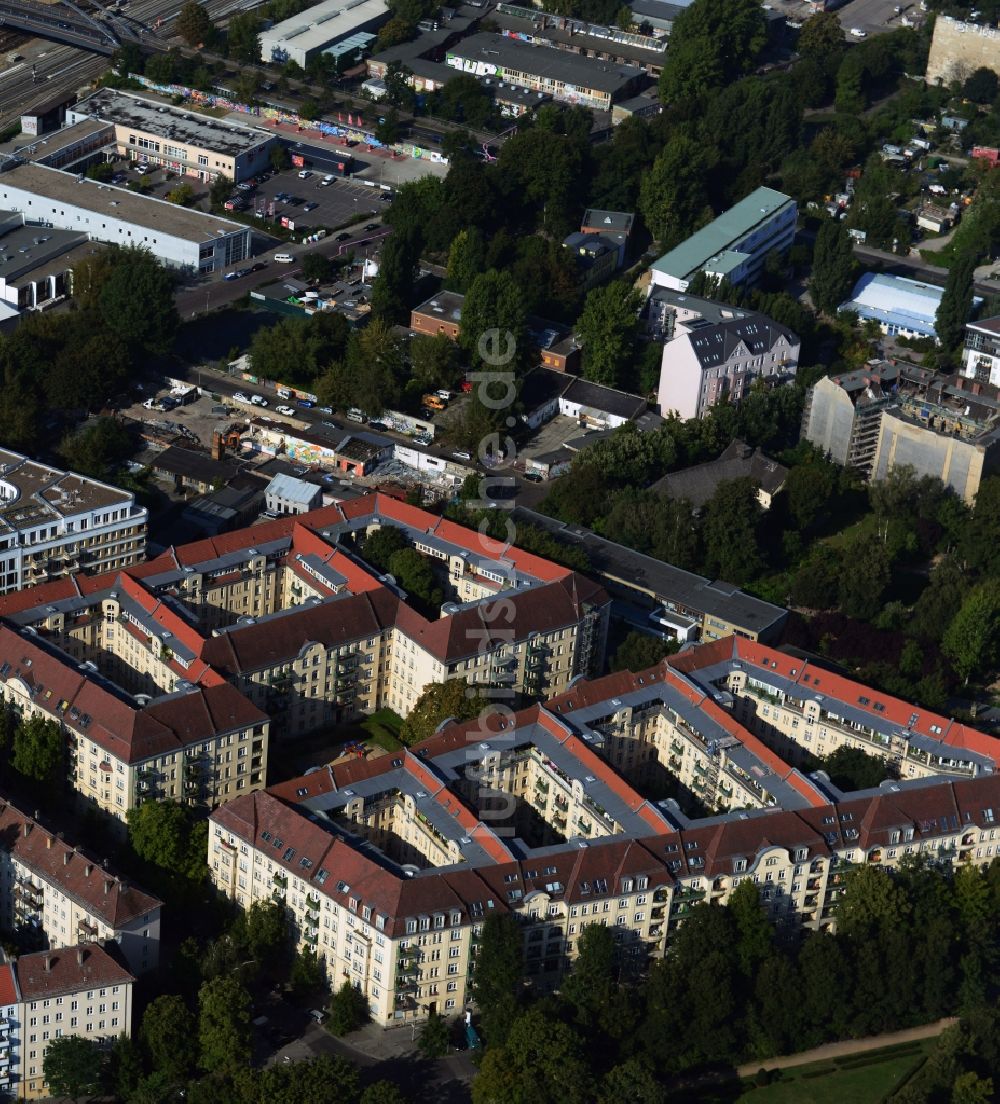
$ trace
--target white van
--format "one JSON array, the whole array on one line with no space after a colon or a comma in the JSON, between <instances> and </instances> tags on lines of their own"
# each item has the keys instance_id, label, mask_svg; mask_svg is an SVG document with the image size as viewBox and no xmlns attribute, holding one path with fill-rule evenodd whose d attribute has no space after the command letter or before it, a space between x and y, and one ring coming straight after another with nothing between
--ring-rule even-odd
<instances>
[{"instance_id":1,"label":"white van","mask_svg":"<svg viewBox=\"0 0 1000 1104\"><path fill-rule=\"evenodd\" d=\"M282 388L278 388L276 392L279 398L288 400L292 398L292 394L290 390Z\"/></svg>"},{"instance_id":2,"label":"white van","mask_svg":"<svg viewBox=\"0 0 1000 1104\"><path fill-rule=\"evenodd\" d=\"M321 182L321 186L330 186L334 182L335 178L332 174L326 174Z\"/></svg>"},{"instance_id":3,"label":"white van","mask_svg":"<svg viewBox=\"0 0 1000 1104\"><path fill-rule=\"evenodd\" d=\"M274 255L273 260L277 263L287 264L294 263L295 258L290 253L278 253Z\"/></svg>"},{"instance_id":4,"label":"white van","mask_svg":"<svg viewBox=\"0 0 1000 1104\"><path fill-rule=\"evenodd\" d=\"M352 408L348 410L346 417L350 420L355 422L364 423L366 420L364 413L360 409Z\"/></svg>"}]
</instances>

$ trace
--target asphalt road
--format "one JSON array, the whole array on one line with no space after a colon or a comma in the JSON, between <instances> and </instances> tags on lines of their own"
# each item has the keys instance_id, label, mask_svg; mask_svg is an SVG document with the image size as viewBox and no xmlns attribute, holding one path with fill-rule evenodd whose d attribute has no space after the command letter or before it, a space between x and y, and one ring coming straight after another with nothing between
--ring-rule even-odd
<instances>
[{"instance_id":1,"label":"asphalt road","mask_svg":"<svg viewBox=\"0 0 1000 1104\"><path fill-rule=\"evenodd\" d=\"M367 250L374 254L382 240L392 231L387 227L369 233L359 228L346 241L336 241L336 234L308 246L286 244L273 239L255 238L257 245L255 256L234 267L247 268L258 262L267 265L263 270L232 281L225 281L218 273L199 284L190 285L179 291L175 298L178 311L182 320L227 306L257 287L273 281L278 277L293 278L301 274L299 264L278 264L272 259L275 253L291 253L300 263L302 257L311 252L333 258L353 249L358 253Z\"/></svg>"}]
</instances>

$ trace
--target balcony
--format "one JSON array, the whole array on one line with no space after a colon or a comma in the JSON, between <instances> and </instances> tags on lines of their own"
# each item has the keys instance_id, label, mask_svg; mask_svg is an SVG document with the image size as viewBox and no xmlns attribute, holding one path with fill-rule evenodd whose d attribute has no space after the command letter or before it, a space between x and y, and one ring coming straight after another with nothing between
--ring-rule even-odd
<instances>
[{"instance_id":1,"label":"balcony","mask_svg":"<svg viewBox=\"0 0 1000 1104\"><path fill-rule=\"evenodd\" d=\"M304 941L311 946L317 946L319 936L317 932L306 932L303 937Z\"/></svg>"},{"instance_id":2,"label":"balcony","mask_svg":"<svg viewBox=\"0 0 1000 1104\"><path fill-rule=\"evenodd\" d=\"M320 901L316 898L306 896L306 908L312 912L318 912L320 908Z\"/></svg>"},{"instance_id":3,"label":"balcony","mask_svg":"<svg viewBox=\"0 0 1000 1104\"><path fill-rule=\"evenodd\" d=\"M536 780L535 787L536 792L542 795L546 795L550 792L550 787L549 783L540 780Z\"/></svg>"},{"instance_id":4,"label":"balcony","mask_svg":"<svg viewBox=\"0 0 1000 1104\"><path fill-rule=\"evenodd\" d=\"M281 872L273 874L273 879L274 885L284 890L287 887L288 881L287 875Z\"/></svg>"}]
</instances>

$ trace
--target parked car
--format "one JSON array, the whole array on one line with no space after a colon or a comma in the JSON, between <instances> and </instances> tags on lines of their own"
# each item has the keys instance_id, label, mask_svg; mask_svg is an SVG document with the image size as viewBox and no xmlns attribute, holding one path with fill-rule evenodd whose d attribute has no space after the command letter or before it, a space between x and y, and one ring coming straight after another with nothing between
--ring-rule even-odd
<instances>
[{"instance_id":1,"label":"parked car","mask_svg":"<svg viewBox=\"0 0 1000 1104\"><path fill-rule=\"evenodd\" d=\"M867 33L863 29L856 27L852 27L849 32L851 36L859 39L863 39L867 37Z\"/></svg>"},{"instance_id":2,"label":"parked car","mask_svg":"<svg viewBox=\"0 0 1000 1104\"><path fill-rule=\"evenodd\" d=\"M307 202L303 207L303 212L309 212L315 209L319 206L317 202Z\"/></svg>"},{"instance_id":3,"label":"parked car","mask_svg":"<svg viewBox=\"0 0 1000 1104\"><path fill-rule=\"evenodd\" d=\"M297 174L299 179L308 179L312 174L310 170L306 169L302 169Z\"/></svg>"},{"instance_id":4,"label":"parked car","mask_svg":"<svg viewBox=\"0 0 1000 1104\"><path fill-rule=\"evenodd\" d=\"M278 397L284 400L288 400L293 397L292 393L289 389L283 388L276 388L276 393Z\"/></svg>"},{"instance_id":5,"label":"parked car","mask_svg":"<svg viewBox=\"0 0 1000 1104\"><path fill-rule=\"evenodd\" d=\"M238 392L233 395L233 401L246 404L250 402L248 396L241 392Z\"/></svg>"},{"instance_id":6,"label":"parked car","mask_svg":"<svg viewBox=\"0 0 1000 1104\"><path fill-rule=\"evenodd\" d=\"M382 421L376 420L369 423L369 428L378 431L386 431L390 428L388 424Z\"/></svg>"},{"instance_id":7,"label":"parked car","mask_svg":"<svg viewBox=\"0 0 1000 1104\"><path fill-rule=\"evenodd\" d=\"M378 224L374 223L369 223L364 226L364 231L369 232L374 231L378 229Z\"/></svg>"},{"instance_id":8,"label":"parked car","mask_svg":"<svg viewBox=\"0 0 1000 1104\"><path fill-rule=\"evenodd\" d=\"M276 407L276 412L282 415L291 417L295 415L295 410L287 405L280 405Z\"/></svg>"},{"instance_id":9,"label":"parked car","mask_svg":"<svg viewBox=\"0 0 1000 1104\"><path fill-rule=\"evenodd\" d=\"M237 184L236 188L239 190L245 192L253 191L256 186L252 181L248 180Z\"/></svg>"},{"instance_id":10,"label":"parked car","mask_svg":"<svg viewBox=\"0 0 1000 1104\"><path fill-rule=\"evenodd\" d=\"M142 163L135 167L135 172L139 175L145 175L153 171L153 168L150 164Z\"/></svg>"},{"instance_id":11,"label":"parked car","mask_svg":"<svg viewBox=\"0 0 1000 1104\"><path fill-rule=\"evenodd\" d=\"M276 253L273 258L276 263L285 264L289 264L294 263L295 258L292 254L283 252L281 253Z\"/></svg>"},{"instance_id":12,"label":"parked car","mask_svg":"<svg viewBox=\"0 0 1000 1104\"><path fill-rule=\"evenodd\" d=\"M111 183L116 184L124 183L127 179L127 173L120 171L114 174L111 179Z\"/></svg>"},{"instance_id":13,"label":"parked car","mask_svg":"<svg viewBox=\"0 0 1000 1104\"><path fill-rule=\"evenodd\" d=\"M254 273L265 270L267 266L266 262L257 262L251 266L250 271L252 273Z\"/></svg>"},{"instance_id":14,"label":"parked car","mask_svg":"<svg viewBox=\"0 0 1000 1104\"><path fill-rule=\"evenodd\" d=\"M259 394L254 394L250 396L250 403L256 406L264 408L268 407L269 405L268 401Z\"/></svg>"},{"instance_id":15,"label":"parked car","mask_svg":"<svg viewBox=\"0 0 1000 1104\"><path fill-rule=\"evenodd\" d=\"M313 408L316 404L312 401L307 399L298 399L297 402L297 406L303 408L309 409Z\"/></svg>"},{"instance_id":16,"label":"parked car","mask_svg":"<svg viewBox=\"0 0 1000 1104\"><path fill-rule=\"evenodd\" d=\"M525 480L535 483L541 483L543 479L542 475L536 472L526 472L523 477Z\"/></svg>"},{"instance_id":17,"label":"parked car","mask_svg":"<svg viewBox=\"0 0 1000 1104\"><path fill-rule=\"evenodd\" d=\"M349 232L342 232L336 236L335 240L339 242L347 240L352 236Z\"/></svg>"},{"instance_id":18,"label":"parked car","mask_svg":"<svg viewBox=\"0 0 1000 1104\"><path fill-rule=\"evenodd\" d=\"M352 421L362 423L366 421L364 413L360 409L352 408L347 411L347 418Z\"/></svg>"},{"instance_id":19,"label":"parked car","mask_svg":"<svg viewBox=\"0 0 1000 1104\"><path fill-rule=\"evenodd\" d=\"M318 406L318 412L329 415L333 415L333 409L328 406Z\"/></svg>"},{"instance_id":20,"label":"parked car","mask_svg":"<svg viewBox=\"0 0 1000 1104\"><path fill-rule=\"evenodd\" d=\"M335 178L332 174L326 174L323 179L320 183L320 186L326 187L331 185L334 182Z\"/></svg>"},{"instance_id":21,"label":"parked car","mask_svg":"<svg viewBox=\"0 0 1000 1104\"><path fill-rule=\"evenodd\" d=\"M473 458L468 451L462 450L452 452L453 458L463 461L469 461Z\"/></svg>"},{"instance_id":22,"label":"parked car","mask_svg":"<svg viewBox=\"0 0 1000 1104\"><path fill-rule=\"evenodd\" d=\"M240 270L235 270L225 274L224 278L226 281L230 281L238 279L241 277L242 273Z\"/></svg>"}]
</instances>

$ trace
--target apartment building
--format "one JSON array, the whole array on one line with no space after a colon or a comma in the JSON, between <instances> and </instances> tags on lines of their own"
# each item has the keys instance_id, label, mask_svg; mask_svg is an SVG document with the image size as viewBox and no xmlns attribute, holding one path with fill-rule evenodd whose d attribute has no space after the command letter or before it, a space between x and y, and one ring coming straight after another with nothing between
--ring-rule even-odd
<instances>
[{"instance_id":1,"label":"apartment building","mask_svg":"<svg viewBox=\"0 0 1000 1104\"><path fill-rule=\"evenodd\" d=\"M138 976L158 967L162 902L113 874L102 864L53 833L11 803L0 801L0 831L6 844L0 851L0 925L6 932L20 932L52 949L114 940L130 970Z\"/></svg>"},{"instance_id":2,"label":"apartment building","mask_svg":"<svg viewBox=\"0 0 1000 1104\"><path fill-rule=\"evenodd\" d=\"M962 366L961 373L964 377L995 386L1000 388L1000 316L967 323L965 341L962 356Z\"/></svg>"},{"instance_id":3,"label":"apartment building","mask_svg":"<svg viewBox=\"0 0 1000 1104\"><path fill-rule=\"evenodd\" d=\"M792 331L756 311L740 311L739 316L710 321L705 318L675 323L674 338L664 344L658 387L658 401L662 412L675 411L682 419L701 418L718 403L740 401L759 380L769 386L778 386L794 379L797 369L801 340Z\"/></svg>"},{"instance_id":4,"label":"apartment building","mask_svg":"<svg viewBox=\"0 0 1000 1104\"><path fill-rule=\"evenodd\" d=\"M132 493L71 472L64 472L9 450L0 450L0 595L79 571L94 573L138 563L145 555L148 510L136 504Z\"/></svg>"},{"instance_id":5,"label":"apartment building","mask_svg":"<svg viewBox=\"0 0 1000 1104\"><path fill-rule=\"evenodd\" d=\"M59 950L19 956L0 967L0 1089L18 1099L34 1099L50 1095L44 1079L44 1055L51 1040L64 1035L77 1035L106 1046L120 1035L131 1036L134 977L115 955L95 942Z\"/></svg>"},{"instance_id":6,"label":"apartment building","mask_svg":"<svg viewBox=\"0 0 1000 1104\"><path fill-rule=\"evenodd\" d=\"M232 801L212 813L207 857L214 886L242 909L272 898L284 902L297 941L323 958L331 985L350 981L366 996L375 1022L387 1024L466 1008L483 923L490 914L511 913L522 922L525 975L541 990L557 987L589 922L612 927L624 972L663 954L670 936L698 901L725 902L741 880L752 878L773 921L791 928L831 929L847 870L864 863L892 868L908 854L922 854L938 864L988 863L999 848L1000 779L993 773L998 741L749 641L735 638L693 649L649 670L581 682L540 706L448 726L417 747L369 761L347 761ZM788 718L769 728L761 707L785 694L782 710L792 712L790 684L823 688L814 730L826 747L884 733L886 758L899 754L900 779L864 793L842 794L822 774L807 776L775 749L797 753L806 742ZM685 788L703 815L685 816L674 801L649 800L643 791L668 781Z\"/></svg>"},{"instance_id":7,"label":"apartment building","mask_svg":"<svg viewBox=\"0 0 1000 1104\"><path fill-rule=\"evenodd\" d=\"M611 600L599 585L572 571L377 493L331 507L280 519L173 549L150 561L94 577L77 574L0 598L0 697L23 716L43 716L61 726L69 748L69 780L80 799L123 821L128 810L146 800L171 799L208 807L265 784L272 718L288 738L389 705L405 716L428 684L460 676L517 701L554 694L602 666ZM363 563L358 553L365 535L387 524L400 530L409 546L432 562L447 597L439 617L426 617L407 603L405 593Z\"/></svg>"},{"instance_id":8,"label":"apartment building","mask_svg":"<svg viewBox=\"0 0 1000 1104\"><path fill-rule=\"evenodd\" d=\"M207 183L223 176L236 183L268 168L270 151L279 139L261 130L211 117L131 92L108 88L101 88L77 103L67 111L67 124L94 120L113 125L115 152L118 156L163 167L179 175L190 176Z\"/></svg>"},{"instance_id":9,"label":"apartment building","mask_svg":"<svg viewBox=\"0 0 1000 1104\"><path fill-rule=\"evenodd\" d=\"M797 203L786 195L765 187L760 187L651 265L651 286L684 292L697 273L702 272L713 278L724 279L733 285L754 283L759 276L768 253L785 251L792 245L797 219Z\"/></svg>"},{"instance_id":10,"label":"apartment building","mask_svg":"<svg viewBox=\"0 0 1000 1104\"><path fill-rule=\"evenodd\" d=\"M871 480L884 479L899 466L911 467L918 475L936 477L971 505L983 479L1000 469L1000 388L965 375L945 376L909 364L875 362L860 370L818 381L809 391L804 409L802 435L839 463L854 467Z\"/></svg>"},{"instance_id":11,"label":"apartment building","mask_svg":"<svg viewBox=\"0 0 1000 1104\"><path fill-rule=\"evenodd\" d=\"M892 774L903 779L974 777L993 773L1000 758L1000 741L943 716L915 706L755 642L735 637L713 643L672 658L671 665L691 678L707 694L720 694L742 726L758 735L790 762L803 762L807 755L824 756L843 747L858 748L886 762Z\"/></svg>"}]
</instances>

